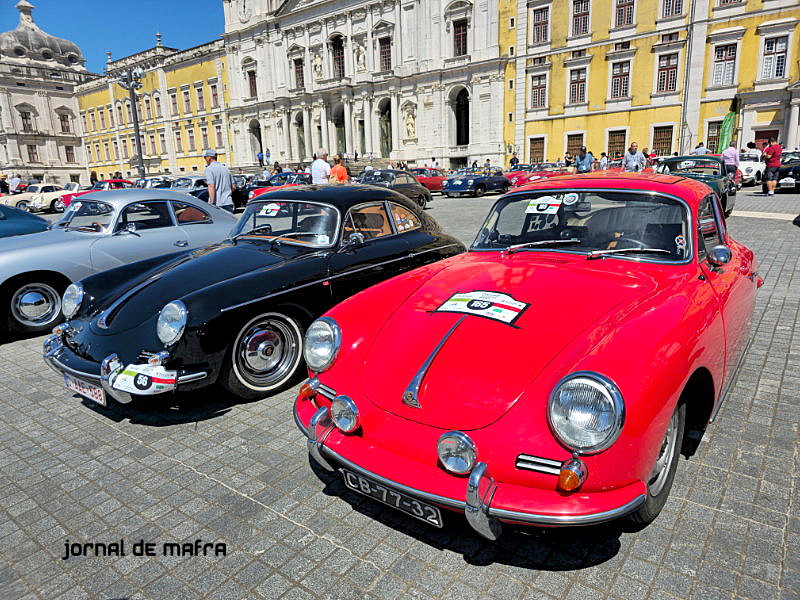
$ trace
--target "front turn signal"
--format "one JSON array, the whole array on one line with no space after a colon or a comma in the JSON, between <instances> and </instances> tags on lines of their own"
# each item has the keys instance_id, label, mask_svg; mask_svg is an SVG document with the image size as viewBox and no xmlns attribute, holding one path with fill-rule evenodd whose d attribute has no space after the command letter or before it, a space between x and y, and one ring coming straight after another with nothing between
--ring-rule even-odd
<instances>
[{"instance_id":1,"label":"front turn signal","mask_svg":"<svg viewBox=\"0 0 800 600\"><path fill-rule=\"evenodd\" d=\"M572 492L580 487L587 477L588 471L584 462L577 458L573 458L562 463L558 478L557 489L566 492Z\"/></svg>"},{"instance_id":2,"label":"front turn signal","mask_svg":"<svg viewBox=\"0 0 800 600\"><path fill-rule=\"evenodd\" d=\"M320 384L319 380L315 376L315 378L310 379L302 384L298 392L298 398L301 400L305 400L312 399L315 397Z\"/></svg>"}]
</instances>

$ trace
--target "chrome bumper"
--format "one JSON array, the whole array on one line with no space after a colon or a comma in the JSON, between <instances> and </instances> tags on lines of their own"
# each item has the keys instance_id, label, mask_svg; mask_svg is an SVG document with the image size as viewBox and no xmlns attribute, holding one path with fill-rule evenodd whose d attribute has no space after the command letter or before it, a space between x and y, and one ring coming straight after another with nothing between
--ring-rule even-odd
<instances>
[{"instance_id":1,"label":"chrome bumper","mask_svg":"<svg viewBox=\"0 0 800 600\"><path fill-rule=\"evenodd\" d=\"M626 504L611 510L591 514L570 516L529 513L514 511L492 507L491 503L498 486L488 471L488 464L481 462L477 463L470 474L465 491L465 500L457 500L416 489L393 481L369 471L350 461L324 445L325 440L334 428L327 409L323 406L313 415L308 429L303 425L295 411L294 417L297 425L306 436L310 455L327 470L333 472L335 468L328 459L388 487L423 500L464 512L468 523L478 534L490 540L497 540L502 532L502 521L552 527L557 526L574 526L591 525L620 518L633 511L646 499L642 494Z\"/></svg>"},{"instance_id":2,"label":"chrome bumper","mask_svg":"<svg viewBox=\"0 0 800 600\"><path fill-rule=\"evenodd\" d=\"M118 402L124 404L130 403L133 398L132 394L113 387L114 381L126 368L119 360L116 353L106 357L98 367L98 373L90 372L73 368L64 362L62 355L67 349L64 345L60 336L54 334L45 338L43 345L43 357L46 364L56 372L62 375L65 373L77 378L91 382L102 387L106 394ZM176 384L176 390L178 385L196 381L207 377L207 372L186 373L177 377ZM97 363L91 363L93 367Z\"/></svg>"}]
</instances>

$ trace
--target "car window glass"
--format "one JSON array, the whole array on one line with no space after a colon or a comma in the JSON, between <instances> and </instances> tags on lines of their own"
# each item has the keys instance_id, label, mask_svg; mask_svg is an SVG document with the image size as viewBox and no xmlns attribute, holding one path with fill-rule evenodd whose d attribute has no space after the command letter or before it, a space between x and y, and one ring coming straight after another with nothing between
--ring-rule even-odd
<instances>
[{"instance_id":1,"label":"car window glass","mask_svg":"<svg viewBox=\"0 0 800 600\"><path fill-rule=\"evenodd\" d=\"M172 222L166 202L144 202L129 205L123 210L116 228L117 231L127 228L129 224L134 223L137 231L143 230L160 228L172 226Z\"/></svg>"},{"instance_id":2,"label":"car window glass","mask_svg":"<svg viewBox=\"0 0 800 600\"><path fill-rule=\"evenodd\" d=\"M367 239L371 239L391 235L393 232L383 203L357 207L350 210L345 219L343 235L345 241L351 233L357 232L362 234Z\"/></svg>"},{"instance_id":3,"label":"car window glass","mask_svg":"<svg viewBox=\"0 0 800 600\"><path fill-rule=\"evenodd\" d=\"M420 228L420 221L416 215L409 209L396 203L390 202L390 206L396 229L400 233Z\"/></svg>"},{"instance_id":4,"label":"car window glass","mask_svg":"<svg viewBox=\"0 0 800 600\"><path fill-rule=\"evenodd\" d=\"M102 232L110 225L114 212L113 207L103 202L91 201L85 201L81 199L77 199L71 203L55 226L57 227L90 231Z\"/></svg>"},{"instance_id":5,"label":"car window glass","mask_svg":"<svg viewBox=\"0 0 800 600\"><path fill-rule=\"evenodd\" d=\"M502 249L512 245L541 242L546 247L550 244L566 252L589 252L607 250L642 249L659 249L667 252L641 255L642 260L682 260L690 257L688 222L688 212L685 205L672 198L613 191L558 190L522 194L499 200L488 216L473 246L476 249ZM571 240L561 245L562 240Z\"/></svg>"},{"instance_id":6,"label":"car window glass","mask_svg":"<svg viewBox=\"0 0 800 600\"><path fill-rule=\"evenodd\" d=\"M715 246L722 244L714 215L713 206L714 197L710 195L704 198L700 204L698 211L698 226L700 235L699 240L700 255L699 257L701 261L706 258L706 252Z\"/></svg>"},{"instance_id":7,"label":"car window glass","mask_svg":"<svg viewBox=\"0 0 800 600\"><path fill-rule=\"evenodd\" d=\"M232 237L262 238L266 240L276 240L280 243L308 246L329 246L335 243L338 221L338 213L332 206L313 203L279 200L272 202L250 202L232 233Z\"/></svg>"},{"instance_id":8,"label":"car window glass","mask_svg":"<svg viewBox=\"0 0 800 600\"><path fill-rule=\"evenodd\" d=\"M213 222L210 216L203 210L190 204L178 201L173 201L172 205L178 224L183 225L199 223L211 223Z\"/></svg>"}]
</instances>

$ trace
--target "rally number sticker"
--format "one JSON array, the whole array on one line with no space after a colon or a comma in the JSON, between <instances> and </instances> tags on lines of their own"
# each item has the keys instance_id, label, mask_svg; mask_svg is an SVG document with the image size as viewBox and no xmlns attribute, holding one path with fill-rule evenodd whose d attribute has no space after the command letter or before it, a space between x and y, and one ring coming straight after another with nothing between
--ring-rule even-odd
<instances>
[{"instance_id":1,"label":"rally number sticker","mask_svg":"<svg viewBox=\"0 0 800 600\"><path fill-rule=\"evenodd\" d=\"M577 193L568 193L564 195L563 204L569 206L573 205L578 202L579 197Z\"/></svg>"},{"instance_id":2,"label":"rally number sticker","mask_svg":"<svg viewBox=\"0 0 800 600\"><path fill-rule=\"evenodd\" d=\"M174 390L176 386L177 371L168 371L163 366L141 365L129 365L118 375L114 378L112 388L131 393L149 395L162 393Z\"/></svg>"},{"instance_id":3,"label":"rally number sticker","mask_svg":"<svg viewBox=\"0 0 800 600\"><path fill-rule=\"evenodd\" d=\"M275 203L270 203L262 208L259 214L261 216L266 216L270 217L277 216L280 210L280 205Z\"/></svg>"},{"instance_id":4,"label":"rally number sticker","mask_svg":"<svg viewBox=\"0 0 800 600\"><path fill-rule=\"evenodd\" d=\"M562 200L553 196L544 196L539 198L535 198L530 200L525 212L529 214L533 213L538 214L556 214L561 206Z\"/></svg>"},{"instance_id":5,"label":"rally number sticker","mask_svg":"<svg viewBox=\"0 0 800 600\"><path fill-rule=\"evenodd\" d=\"M458 292L445 301L435 312L463 313L483 317L512 325L531 304L515 300L512 296L503 293L487 291L474 291L470 292Z\"/></svg>"}]
</instances>

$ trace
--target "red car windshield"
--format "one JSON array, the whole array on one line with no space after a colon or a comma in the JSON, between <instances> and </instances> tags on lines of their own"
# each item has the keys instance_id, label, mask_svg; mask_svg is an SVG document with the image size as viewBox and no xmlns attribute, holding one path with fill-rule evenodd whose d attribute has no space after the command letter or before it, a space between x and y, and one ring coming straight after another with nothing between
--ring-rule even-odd
<instances>
[{"instance_id":1,"label":"red car windshield","mask_svg":"<svg viewBox=\"0 0 800 600\"><path fill-rule=\"evenodd\" d=\"M473 250L488 250L507 249L516 245L525 245L527 249L555 249L570 252L589 253L603 251L615 251L647 260L678 261L687 259L691 256L688 210L685 205L671 198L634 192L613 192L557 189L552 191L544 190L501 198L490 213L473 245Z\"/></svg>"}]
</instances>

